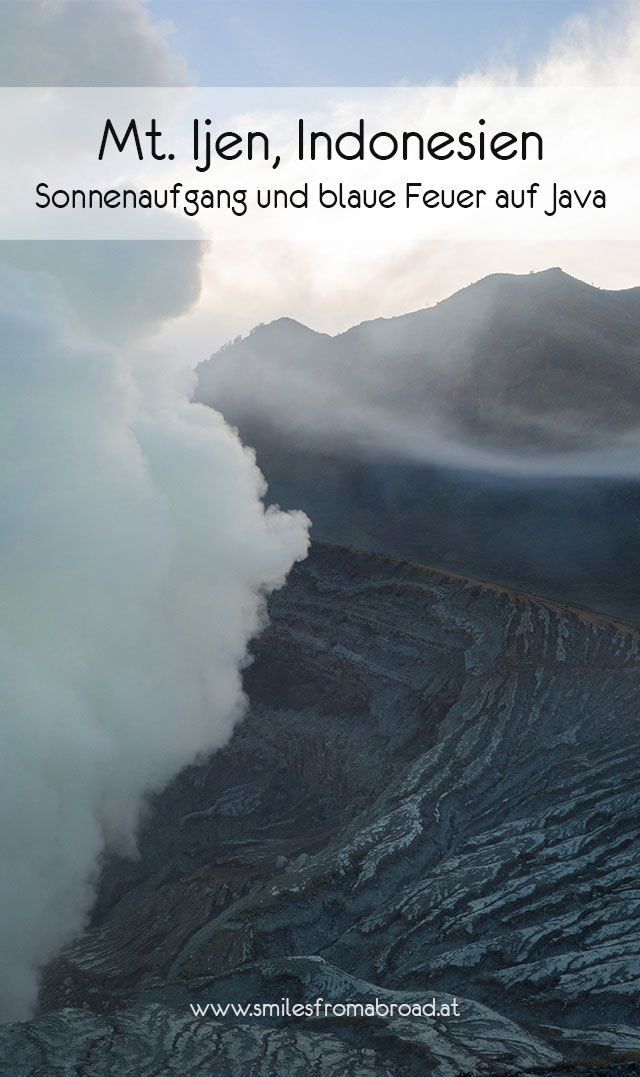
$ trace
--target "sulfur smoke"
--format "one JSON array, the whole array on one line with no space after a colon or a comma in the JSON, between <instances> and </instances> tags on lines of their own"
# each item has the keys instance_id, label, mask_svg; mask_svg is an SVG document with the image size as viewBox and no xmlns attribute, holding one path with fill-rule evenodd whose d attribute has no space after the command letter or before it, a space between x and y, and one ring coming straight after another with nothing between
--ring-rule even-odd
<instances>
[{"instance_id":1,"label":"sulfur smoke","mask_svg":"<svg viewBox=\"0 0 640 1077\"><path fill-rule=\"evenodd\" d=\"M141 366L123 348L95 341L79 324L59 284L51 275L0 266L0 321L2 328L0 449L2 596L0 608L0 848L0 957L3 969L0 1010L3 1020L27 1018L37 997L38 969L81 929L91 904L99 858L105 847L133 854L137 819L146 794L164 786L181 767L224 744L243 709L241 674L248 642L263 624L265 594L282 583L293 562L306 554L308 521L301 514L263 508L264 483L253 457L219 414L180 395L149 360Z\"/></svg>"}]
</instances>

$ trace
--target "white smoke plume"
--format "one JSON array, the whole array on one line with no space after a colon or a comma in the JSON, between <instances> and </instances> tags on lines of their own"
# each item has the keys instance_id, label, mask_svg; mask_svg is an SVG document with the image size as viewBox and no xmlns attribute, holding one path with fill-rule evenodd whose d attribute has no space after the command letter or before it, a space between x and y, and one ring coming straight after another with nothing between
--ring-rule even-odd
<instances>
[{"instance_id":1,"label":"white smoke plume","mask_svg":"<svg viewBox=\"0 0 640 1077\"><path fill-rule=\"evenodd\" d=\"M91 904L98 860L104 846L134 852L136 823L145 794L162 787L182 766L225 743L244 706L240 673L249 639L263 625L265 593L281 584L293 562L307 553L307 520L300 514L263 509L264 483L253 457L218 414L169 390L171 382L158 370L156 394L148 355L142 380L125 349L98 343L83 335L59 283L47 274L1 266L0 271L0 321L3 341L0 368L0 490L2 495L0 645L0 956L3 968L0 1014L4 1020L27 1018L36 1000L38 971L81 928Z\"/></svg>"},{"instance_id":2,"label":"white smoke plume","mask_svg":"<svg viewBox=\"0 0 640 1077\"><path fill-rule=\"evenodd\" d=\"M252 455L215 411L188 402L193 384L189 372L201 355L181 346L159 358L153 336L164 321L178 323L199 296L201 251L197 243L4 243L0 245L0 443L0 589L0 1020L27 1018L36 1001L39 968L83 927L104 847L133 853L138 816L146 794L163 787L184 765L224 744L244 707L240 676L249 639L263 625L265 595L282 583L293 562L307 553L307 519L263 507L264 482ZM0 2L0 77L5 85L179 85L191 81L186 63L168 48L169 26L159 23L139 0L81 3L71 0Z\"/></svg>"},{"instance_id":3,"label":"white smoke plume","mask_svg":"<svg viewBox=\"0 0 640 1077\"><path fill-rule=\"evenodd\" d=\"M184 59L171 50L170 39L173 28L169 21L155 19L146 0L0 0L0 77L3 85L30 86L175 86L190 84L194 80Z\"/></svg>"}]
</instances>

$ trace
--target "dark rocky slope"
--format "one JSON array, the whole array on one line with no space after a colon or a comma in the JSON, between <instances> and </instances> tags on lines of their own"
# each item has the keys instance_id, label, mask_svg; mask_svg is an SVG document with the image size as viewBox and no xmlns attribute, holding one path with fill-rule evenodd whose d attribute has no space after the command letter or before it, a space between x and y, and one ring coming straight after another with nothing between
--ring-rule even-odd
<instances>
[{"instance_id":1,"label":"dark rocky slope","mask_svg":"<svg viewBox=\"0 0 640 1077\"><path fill-rule=\"evenodd\" d=\"M0 1032L0 1073L14 1077L209 1075L395 1075L561 1071L586 1059L640 1057L640 811L640 628L630 623L405 563L330 547L317 547L271 602L272 623L255 646L255 661L247 672L250 712L225 751L182 775L153 805L137 862L113 861L106 866L93 925L46 973L39 1018ZM293 1001L416 1001L458 999L461 1017L243 1021L193 1018L188 1003L278 1001L285 995ZM610 1072L636 1072L631 1062Z\"/></svg>"}]
</instances>

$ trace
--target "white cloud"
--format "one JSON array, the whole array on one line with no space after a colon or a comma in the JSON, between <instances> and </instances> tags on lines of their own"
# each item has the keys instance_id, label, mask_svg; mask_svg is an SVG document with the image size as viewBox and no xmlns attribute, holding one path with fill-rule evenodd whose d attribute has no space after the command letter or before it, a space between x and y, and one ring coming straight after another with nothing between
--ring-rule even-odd
<instances>
[{"instance_id":1,"label":"white cloud","mask_svg":"<svg viewBox=\"0 0 640 1077\"><path fill-rule=\"evenodd\" d=\"M101 338L114 342L131 341L154 332L164 323L175 319L189 311L197 301L201 291L201 261L205 247L194 241L102 241L59 242L35 240L31 242L10 241L0 242L0 259L21 268L45 271L60 281L72 306L71 310L78 324ZM180 365L186 365L184 355Z\"/></svg>"},{"instance_id":2,"label":"white cloud","mask_svg":"<svg viewBox=\"0 0 640 1077\"><path fill-rule=\"evenodd\" d=\"M636 0L606 4L593 4L593 10L570 16L555 36L547 55L541 58L534 67L529 80L534 84L548 86L640 86L640 6Z\"/></svg>"},{"instance_id":3,"label":"white cloud","mask_svg":"<svg viewBox=\"0 0 640 1077\"><path fill-rule=\"evenodd\" d=\"M192 81L186 62L170 50L171 23L154 20L148 8L137 0L20 0L1 0L0 5L0 83L9 86L142 86L184 85Z\"/></svg>"}]
</instances>

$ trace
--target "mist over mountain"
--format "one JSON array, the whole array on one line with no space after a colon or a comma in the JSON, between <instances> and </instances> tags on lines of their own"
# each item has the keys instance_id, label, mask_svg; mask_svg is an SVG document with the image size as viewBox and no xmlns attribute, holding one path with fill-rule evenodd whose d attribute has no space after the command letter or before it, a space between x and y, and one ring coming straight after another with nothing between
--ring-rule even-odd
<instances>
[{"instance_id":1,"label":"mist over mountain","mask_svg":"<svg viewBox=\"0 0 640 1077\"><path fill-rule=\"evenodd\" d=\"M276 503L304 508L314 522L314 538L409 558L629 616L640 616L640 588L636 568L640 551L640 288L616 292L600 290L553 269L538 274L488 276L434 307L400 317L366 322L334 338L285 319L256 328L248 337L234 342L200 365L197 399L218 407L255 449Z\"/></svg>"},{"instance_id":2,"label":"mist over mountain","mask_svg":"<svg viewBox=\"0 0 640 1077\"><path fill-rule=\"evenodd\" d=\"M571 473L576 467L575 454L623 448L640 427L640 287L619 292L602 291L575 279L557 269L521 276L494 274L466 288L436 306L399 317L366 322L332 338L287 319L278 320L225 347L199 368L199 399L216 402L237 425L271 426L315 445L329 432L345 444L386 454L392 451L445 463L486 464L493 455L493 464L503 470L520 465Z\"/></svg>"}]
</instances>

